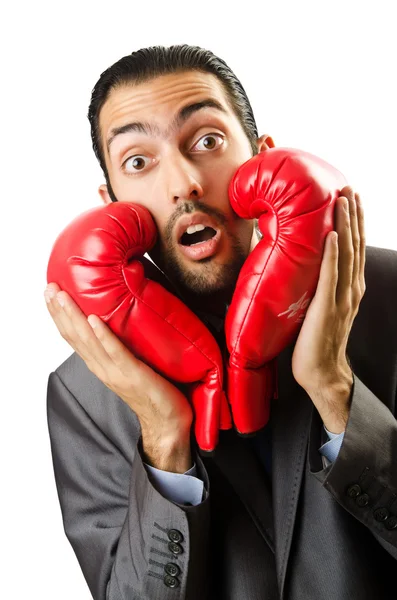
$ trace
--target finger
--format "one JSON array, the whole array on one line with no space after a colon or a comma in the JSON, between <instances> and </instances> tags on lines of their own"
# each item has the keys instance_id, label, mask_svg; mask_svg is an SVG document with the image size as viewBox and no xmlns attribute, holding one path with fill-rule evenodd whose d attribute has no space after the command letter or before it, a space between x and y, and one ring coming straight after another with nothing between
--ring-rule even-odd
<instances>
[{"instance_id":1,"label":"finger","mask_svg":"<svg viewBox=\"0 0 397 600\"><path fill-rule=\"evenodd\" d=\"M44 293L45 299L47 304L47 308L57 328L61 335L65 338L66 334L66 328L62 316L61 311L61 307L56 299L56 295L60 288L56 284L48 285Z\"/></svg>"},{"instance_id":2,"label":"finger","mask_svg":"<svg viewBox=\"0 0 397 600\"><path fill-rule=\"evenodd\" d=\"M55 291L60 290L51 300L47 305L49 311L56 325L62 336L74 350L86 363L89 369L99 376L99 371L106 369L106 365L110 360L94 333L85 316L69 295L58 287L52 284L49 287ZM59 302L58 297L64 302L64 307Z\"/></svg>"},{"instance_id":3,"label":"finger","mask_svg":"<svg viewBox=\"0 0 397 600\"><path fill-rule=\"evenodd\" d=\"M75 330L74 329L73 324L65 311L59 302L57 295L61 289L57 286L52 285L47 287L45 294L47 303L47 308L51 315L55 324L63 338L67 341L72 348L76 352L83 358L83 354L82 350L79 346ZM51 290L52 294L48 302L48 298Z\"/></svg>"},{"instance_id":4,"label":"finger","mask_svg":"<svg viewBox=\"0 0 397 600\"><path fill-rule=\"evenodd\" d=\"M360 258L360 235L359 231L358 222L356 200L356 193L354 196L348 198L349 202L349 210L350 226L353 250L353 258L352 281L352 285L356 285L359 284Z\"/></svg>"},{"instance_id":5,"label":"finger","mask_svg":"<svg viewBox=\"0 0 397 600\"><path fill-rule=\"evenodd\" d=\"M351 301L351 288L354 258L353 244L350 225L349 206L349 202L347 198L342 196L337 199L337 218L336 218L338 238L338 281L336 293L336 304L348 311Z\"/></svg>"},{"instance_id":6,"label":"finger","mask_svg":"<svg viewBox=\"0 0 397 600\"><path fill-rule=\"evenodd\" d=\"M363 294L365 288L365 271L366 249L366 238L364 216L364 212L362 203L360 195L356 194L357 219L358 225L359 234L360 242L360 259L359 274L361 289Z\"/></svg>"},{"instance_id":7,"label":"finger","mask_svg":"<svg viewBox=\"0 0 397 600\"><path fill-rule=\"evenodd\" d=\"M120 339L112 332L108 326L104 323L96 315L89 315L88 321L92 328L95 336L100 342L104 350L114 366L118 369L125 375L130 374L132 368L137 367L141 365L141 361L135 357Z\"/></svg>"},{"instance_id":8,"label":"finger","mask_svg":"<svg viewBox=\"0 0 397 600\"><path fill-rule=\"evenodd\" d=\"M112 362L101 341L95 333L87 318L76 303L63 291L57 295L64 301L63 311L70 327L70 331L72 336L72 340L80 353L86 357L90 361L94 360L105 372L109 371ZM111 336L115 336L106 326L99 317L94 316L95 319L103 325L102 332L102 337Z\"/></svg>"},{"instance_id":9,"label":"finger","mask_svg":"<svg viewBox=\"0 0 397 600\"><path fill-rule=\"evenodd\" d=\"M315 296L328 310L332 310L335 306L336 291L338 283L338 237L336 232L330 232L326 238L324 250L316 292Z\"/></svg>"},{"instance_id":10,"label":"finger","mask_svg":"<svg viewBox=\"0 0 397 600\"><path fill-rule=\"evenodd\" d=\"M348 185L345 185L341 190L339 194L339 198L341 196L348 198L346 199L352 199L354 196L354 194L352 186Z\"/></svg>"}]
</instances>

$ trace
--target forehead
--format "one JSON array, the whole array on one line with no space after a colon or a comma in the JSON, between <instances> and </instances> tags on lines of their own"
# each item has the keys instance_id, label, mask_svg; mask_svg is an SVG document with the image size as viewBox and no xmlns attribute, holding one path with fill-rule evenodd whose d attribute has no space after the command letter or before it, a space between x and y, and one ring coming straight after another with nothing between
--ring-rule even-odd
<instances>
[{"instance_id":1,"label":"forehead","mask_svg":"<svg viewBox=\"0 0 397 600\"><path fill-rule=\"evenodd\" d=\"M106 139L111 129L122 125L132 119L143 121L152 121L162 127L166 127L173 117L183 106L209 98L216 100L224 107L230 117L234 116L220 81L212 74L193 71L182 72L182 73L162 75L149 81L138 84L129 84L113 89L101 109L99 116L99 123L102 139Z\"/></svg>"}]
</instances>

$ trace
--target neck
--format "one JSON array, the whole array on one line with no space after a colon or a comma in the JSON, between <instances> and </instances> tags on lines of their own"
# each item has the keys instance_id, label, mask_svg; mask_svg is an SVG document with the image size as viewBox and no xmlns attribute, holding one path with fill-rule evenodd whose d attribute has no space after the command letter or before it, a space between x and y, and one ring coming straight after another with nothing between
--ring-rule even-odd
<instances>
[{"instance_id":1,"label":"neck","mask_svg":"<svg viewBox=\"0 0 397 600\"><path fill-rule=\"evenodd\" d=\"M235 288L235 284L234 284L222 290L218 291L209 296L204 296L198 295L185 288L179 291L180 295L184 298L185 302L193 311L197 310L218 316L224 320L228 306L231 303ZM254 226L250 246L249 253L251 253L262 237Z\"/></svg>"},{"instance_id":2,"label":"neck","mask_svg":"<svg viewBox=\"0 0 397 600\"><path fill-rule=\"evenodd\" d=\"M209 296L198 295L186 289L181 290L177 288L181 297L186 304L193 312L198 311L211 314L219 317L223 319L225 318L227 308L231 301L234 289L234 286L224 290L216 292Z\"/></svg>"},{"instance_id":3,"label":"neck","mask_svg":"<svg viewBox=\"0 0 397 600\"><path fill-rule=\"evenodd\" d=\"M163 272L172 287L167 287L171 293L175 292L190 309L194 312L198 311L214 315L224 320L227 309L231 302L235 288L235 284L231 285L223 290L217 291L210 295L199 295L184 287L178 286L171 278ZM253 250L260 240L255 228L254 228L250 245L249 254Z\"/></svg>"}]
</instances>

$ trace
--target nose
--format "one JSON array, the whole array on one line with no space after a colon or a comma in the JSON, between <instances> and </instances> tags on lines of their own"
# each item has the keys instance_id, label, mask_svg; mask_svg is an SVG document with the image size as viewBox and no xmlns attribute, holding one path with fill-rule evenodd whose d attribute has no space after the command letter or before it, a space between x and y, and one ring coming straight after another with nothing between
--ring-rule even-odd
<instances>
[{"instance_id":1,"label":"nose","mask_svg":"<svg viewBox=\"0 0 397 600\"><path fill-rule=\"evenodd\" d=\"M175 154L165 165L168 196L171 203L175 204L179 201L192 200L200 200L203 196L203 189L199 180L200 175L196 167L188 159L183 156L175 157Z\"/></svg>"}]
</instances>

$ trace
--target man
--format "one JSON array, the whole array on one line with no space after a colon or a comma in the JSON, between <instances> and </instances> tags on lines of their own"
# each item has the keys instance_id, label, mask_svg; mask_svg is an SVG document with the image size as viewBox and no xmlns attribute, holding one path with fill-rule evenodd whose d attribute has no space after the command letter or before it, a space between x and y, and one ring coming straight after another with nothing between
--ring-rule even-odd
<instances>
[{"instance_id":1,"label":"man","mask_svg":"<svg viewBox=\"0 0 397 600\"><path fill-rule=\"evenodd\" d=\"M50 315L75 352L50 375L48 389L48 419L56 481L65 528L94 599L289 599L364 599L395 598L393 570L397 556L397 429L395 414L397 375L397 319L395 312L397 285L397 252L365 246L363 213L360 198L348 185L336 203L336 235L327 235L319 283L296 342L278 356L279 398L273 402L269 425L252 439L240 438L233 430L221 432L214 458L201 457L191 434L193 412L181 389L162 378L133 356L98 317L84 315L64 290L52 282L46 294ZM222 324L242 264L259 240L253 221L241 219L230 208L227 190L229 181L239 166L257 152L265 152L275 144L269 135L258 136L251 106L239 81L225 63L208 51L188 46L144 49L127 56L104 72L93 90L89 114L94 148L107 182L98 189L104 202L127 201L142 204L152 213L160 237L150 256L182 293L190 308L202 317L222 341ZM203 215L220 234L220 241L204 259L195 259L182 245L178 225L185 214Z\"/></svg>"}]
</instances>

